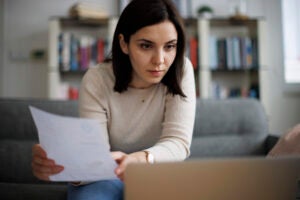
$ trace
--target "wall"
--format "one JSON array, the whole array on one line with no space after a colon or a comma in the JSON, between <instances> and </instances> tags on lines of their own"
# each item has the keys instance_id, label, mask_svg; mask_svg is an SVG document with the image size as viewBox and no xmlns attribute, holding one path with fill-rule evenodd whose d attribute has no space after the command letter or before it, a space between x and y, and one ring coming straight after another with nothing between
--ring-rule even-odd
<instances>
[{"instance_id":1,"label":"wall","mask_svg":"<svg viewBox=\"0 0 300 200\"><path fill-rule=\"evenodd\" d=\"M282 33L281 26L282 28L281 17L281 0L264 0L265 6L265 14L268 25L267 31L268 35L269 55L269 83L270 89L269 96L270 128L271 132L277 132L281 133L290 127L294 126L295 124L300 123L300 91L296 92L289 92L286 88L284 83L283 70L283 52Z\"/></svg>"},{"instance_id":2,"label":"wall","mask_svg":"<svg viewBox=\"0 0 300 200\"><path fill-rule=\"evenodd\" d=\"M35 61L28 59L28 52L37 48L47 49L47 45L48 37L47 33L48 29L47 24L49 17L66 15L69 7L77 1L73 0L53 0L49 1L43 0L0 0L0 12L2 4L4 7L4 22L2 25L0 15L0 31L3 27L4 32L0 33L0 43L1 41L1 34L3 34L4 40L4 44L0 46L0 64L4 63L0 68L0 75L2 90L0 86L0 96L5 97L46 97L46 74L47 60ZM247 14L251 16L264 16L267 22L267 36L269 47L268 64L267 68L269 80L269 92L270 102L266 108L269 113L270 131L279 134L295 124L300 122L300 95L296 93L289 93L285 91L283 81L283 67L282 45L280 0L248 0L247 9ZM192 0L193 15L196 16L196 8L202 4L207 4L213 7L217 16L226 16L232 12L232 3L239 1L237 0ZM110 1L100 0L89 0L89 2L99 2L107 11L113 15L117 15L117 0ZM1 61L1 50L3 50L4 56Z\"/></svg>"},{"instance_id":3,"label":"wall","mask_svg":"<svg viewBox=\"0 0 300 200\"><path fill-rule=\"evenodd\" d=\"M3 86L2 96L7 97L31 97L42 98L46 97L46 77L47 59L39 60L34 60L30 58L31 50L42 49L47 51L48 39L48 19L52 16L66 16L69 8L77 1L73 0L66 0L62 1L58 0L49 1L43 0L4 0L4 15L3 34L5 43L3 48L4 54L2 72ZM98 2L110 13L115 14L116 7L114 1L96 0L90 0L87 2Z\"/></svg>"},{"instance_id":4,"label":"wall","mask_svg":"<svg viewBox=\"0 0 300 200\"><path fill-rule=\"evenodd\" d=\"M0 0L0 96L2 96L3 92L3 84L4 82L2 76L3 78L3 44L4 46L3 38L3 34L4 32L2 31L3 25L4 8L4 0Z\"/></svg>"}]
</instances>

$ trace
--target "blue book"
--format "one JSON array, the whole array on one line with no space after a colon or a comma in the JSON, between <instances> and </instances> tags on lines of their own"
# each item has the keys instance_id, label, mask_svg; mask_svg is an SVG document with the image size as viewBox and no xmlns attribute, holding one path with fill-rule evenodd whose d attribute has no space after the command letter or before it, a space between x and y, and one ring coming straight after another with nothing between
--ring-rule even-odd
<instances>
[{"instance_id":1,"label":"blue book","mask_svg":"<svg viewBox=\"0 0 300 200\"><path fill-rule=\"evenodd\" d=\"M71 44L70 52L71 50L70 55L70 70L73 71L78 71L79 67L78 60L79 43L77 38L73 35L71 35L71 42L70 46Z\"/></svg>"}]
</instances>

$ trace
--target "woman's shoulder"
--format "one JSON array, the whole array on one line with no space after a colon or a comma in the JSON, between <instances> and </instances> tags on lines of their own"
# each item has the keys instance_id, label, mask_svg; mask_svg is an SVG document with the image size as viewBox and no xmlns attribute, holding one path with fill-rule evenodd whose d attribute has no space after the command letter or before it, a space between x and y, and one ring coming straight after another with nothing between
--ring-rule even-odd
<instances>
[{"instance_id":1,"label":"woman's shoulder","mask_svg":"<svg viewBox=\"0 0 300 200\"><path fill-rule=\"evenodd\" d=\"M101 63L96 65L89 68L85 75L86 76L93 79L100 79L104 81L114 81L114 76L112 66L113 65L109 62L110 63Z\"/></svg>"},{"instance_id":2,"label":"woman's shoulder","mask_svg":"<svg viewBox=\"0 0 300 200\"><path fill-rule=\"evenodd\" d=\"M104 88L113 88L114 82L115 80L111 63L101 63L89 68L87 72L85 74L83 78L82 83L84 85L91 84L97 86L97 88L99 87Z\"/></svg>"},{"instance_id":3,"label":"woman's shoulder","mask_svg":"<svg viewBox=\"0 0 300 200\"><path fill-rule=\"evenodd\" d=\"M193 69L193 66L189 58L188 57L184 57L184 68L185 70L189 69Z\"/></svg>"}]
</instances>

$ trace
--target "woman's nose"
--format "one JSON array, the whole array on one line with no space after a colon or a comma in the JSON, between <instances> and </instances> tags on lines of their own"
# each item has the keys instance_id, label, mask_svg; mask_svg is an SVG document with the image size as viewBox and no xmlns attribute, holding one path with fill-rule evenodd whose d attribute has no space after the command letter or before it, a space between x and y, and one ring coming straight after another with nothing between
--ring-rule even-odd
<instances>
[{"instance_id":1,"label":"woman's nose","mask_svg":"<svg viewBox=\"0 0 300 200\"><path fill-rule=\"evenodd\" d=\"M163 64L164 62L164 51L162 50L157 50L156 52L155 50L152 60L153 64L158 66L159 65Z\"/></svg>"}]
</instances>

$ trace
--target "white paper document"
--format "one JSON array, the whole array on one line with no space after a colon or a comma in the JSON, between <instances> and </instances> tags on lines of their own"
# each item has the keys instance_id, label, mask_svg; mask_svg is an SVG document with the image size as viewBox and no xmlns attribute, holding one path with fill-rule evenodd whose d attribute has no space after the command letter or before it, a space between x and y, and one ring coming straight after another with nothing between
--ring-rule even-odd
<instances>
[{"instance_id":1,"label":"white paper document","mask_svg":"<svg viewBox=\"0 0 300 200\"><path fill-rule=\"evenodd\" d=\"M118 166L111 156L108 143L103 136L101 126L96 120L62 116L49 113L31 106L29 107L38 131L39 141L42 147L46 152L48 157L54 160L58 164L64 166L64 170L58 174L50 176L50 180L55 181L92 181L113 179L117 179L117 178L113 170Z\"/></svg>"}]
</instances>

